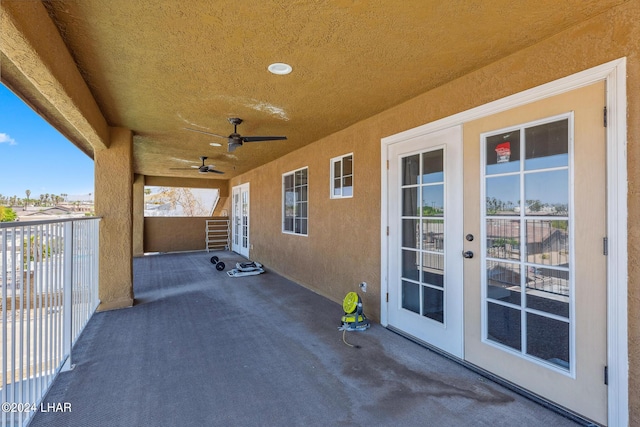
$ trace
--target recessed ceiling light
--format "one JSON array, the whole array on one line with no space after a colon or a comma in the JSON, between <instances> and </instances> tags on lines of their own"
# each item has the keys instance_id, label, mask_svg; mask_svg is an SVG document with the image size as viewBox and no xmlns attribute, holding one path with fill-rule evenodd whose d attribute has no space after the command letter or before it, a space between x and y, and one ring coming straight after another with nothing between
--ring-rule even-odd
<instances>
[{"instance_id":1,"label":"recessed ceiling light","mask_svg":"<svg viewBox=\"0 0 640 427\"><path fill-rule=\"evenodd\" d=\"M274 63L270 65L269 64L268 69L271 73L279 75L284 75L288 74L292 72L292 68L289 64L283 63Z\"/></svg>"},{"instance_id":2,"label":"recessed ceiling light","mask_svg":"<svg viewBox=\"0 0 640 427\"><path fill-rule=\"evenodd\" d=\"M209 146L219 147L222 145L219 143L213 142L209 144L211 145Z\"/></svg>"}]
</instances>

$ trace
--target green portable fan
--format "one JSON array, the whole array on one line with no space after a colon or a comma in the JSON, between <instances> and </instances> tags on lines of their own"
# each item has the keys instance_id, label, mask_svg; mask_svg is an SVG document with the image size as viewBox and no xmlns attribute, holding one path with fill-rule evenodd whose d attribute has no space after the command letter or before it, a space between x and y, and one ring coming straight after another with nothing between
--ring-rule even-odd
<instances>
[{"instance_id":1,"label":"green portable fan","mask_svg":"<svg viewBox=\"0 0 640 427\"><path fill-rule=\"evenodd\" d=\"M362 331L367 329L371 326L363 311L363 305L359 295L355 292L348 292L343 301L343 306L344 314L341 319L342 323L341 327L338 329L345 331Z\"/></svg>"}]
</instances>

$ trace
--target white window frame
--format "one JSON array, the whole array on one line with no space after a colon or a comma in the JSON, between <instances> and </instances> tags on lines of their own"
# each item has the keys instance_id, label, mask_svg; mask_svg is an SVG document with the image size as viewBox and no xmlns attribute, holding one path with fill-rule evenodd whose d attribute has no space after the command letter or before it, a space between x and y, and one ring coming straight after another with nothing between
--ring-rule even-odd
<instances>
[{"instance_id":1,"label":"white window frame","mask_svg":"<svg viewBox=\"0 0 640 427\"><path fill-rule=\"evenodd\" d=\"M282 233L303 236L308 236L309 220L309 177L308 166L307 166L281 174L282 176ZM294 181L294 189L297 185L295 181L296 177L296 173L303 170L306 170L306 183L299 187L306 187L307 191L306 201L307 207L307 211L306 216L302 217L297 215L297 209L294 208L293 225L293 230L286 230L286 196L285 179L290 176L292 176ZM306 232L304 233L295 230L295 225L296 219L302 219L303 217L306 221Z\"/></svg>"},{"instance_id":2,"label":"white window frame","mask_svg":"<svg viewBox=\"0 0 640 427\"><path fill-rule=\"evenodd\" d=\"M330 160L330 199L348 198L352 198L354 191L354 159L353 153L350 153L335 157ZM352 180L351 187L351 195L344 195L343 192L343 181L342 181L345 176L343 167L344 161L347 157L351 157L352 166L350 175ZM335 169L334 165L339 162L340 164L340 173L341 187L339 188L340 192L339 194L335 194L335 179L337 178L335 175Z\"/></svg>"}]
</instances>

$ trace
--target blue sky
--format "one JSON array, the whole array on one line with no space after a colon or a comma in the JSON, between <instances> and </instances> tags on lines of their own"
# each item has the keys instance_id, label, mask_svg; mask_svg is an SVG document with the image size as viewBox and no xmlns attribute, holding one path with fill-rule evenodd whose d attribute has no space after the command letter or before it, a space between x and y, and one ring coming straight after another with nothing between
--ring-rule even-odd
<instances>
[{"instance_id":1,"label":"blue sky","mask_svg":"<svg viewBox=\"0 0 640 427\"><path fill-rule=\"evenodd\" d=\"M31 190L31 198L39 198L39 194L51 194L86 195L94 192L94 169L93 160L85 154L50 125L7 88L0 83L0 194L10 197L14 195L25 199L25 190Z\"/></svg>"}]
</instances>

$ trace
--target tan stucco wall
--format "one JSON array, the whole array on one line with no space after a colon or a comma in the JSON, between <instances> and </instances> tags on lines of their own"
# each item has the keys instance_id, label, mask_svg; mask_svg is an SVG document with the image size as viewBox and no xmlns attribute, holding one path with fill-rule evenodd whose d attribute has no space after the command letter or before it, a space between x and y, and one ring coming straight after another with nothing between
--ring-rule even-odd
<instances>
[{"instance_id":1,"label":"tan stucco wall","mask_svg":"<svg viewBox=\"0 0 640 427\"><path fill-rule=\"evenodd\" d=\"M95 214L103 218L100 223L99 286L100 311L131 306L133 302L133 197L133 167L132 134L131 130L120 128L110 128L110 148L95 152Z\"/></svg>"},{"instance_id":2,"label":"tan stucco wall","mask_svg":"<svg viewBox=\"0 0 640 427\"><path fill-rule=\"evenodd\" d=\"M202 250L206 249L205 237L206 219L216 219L212 218L172 217L146 217L144 220L144 252L172 252Z\"/></svg>"},{"instance_id":3,"label":"tan stucco wall","mask_svg":"<svg viewBox=\"0 0 640 427\"><path fill-rule=\"evenodd\" d=\"M365 312L375 319L379 318L380 294L380 139L469 109L621 57L627 57L629 212L629 299L630 425L640 425L640 315L640 226L640 97L640 1L631 1L593 19L427 93L234 179L230 183L230 187L245 182L251 183L251 258L336 301L340 301L346 292L356 289L358 283L365 279L369 284L369 290L364 296ZM305 166L309 166L309 237L281 234L281 174ZM329 200L329 160L334 156L354 152L354 195L353 199Z\"/></svg>"}]
</instances>

